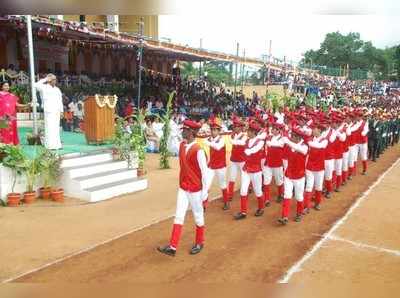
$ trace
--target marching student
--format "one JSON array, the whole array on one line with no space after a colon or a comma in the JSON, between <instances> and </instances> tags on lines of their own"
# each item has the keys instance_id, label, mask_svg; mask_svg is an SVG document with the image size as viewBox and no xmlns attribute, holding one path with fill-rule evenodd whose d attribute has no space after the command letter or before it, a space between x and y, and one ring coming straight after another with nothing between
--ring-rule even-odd
<instances>
[{"instance_id":1,"label":"marching student","mask_svg":"<svg viewBox=\"0 0 400 298\"><path fill-rule=\"evenodd\" d=\"M360 121L361 123L359 128L356 132L356 142L361 161L362 161L362 165L363 169L362 174L365 175L367 170L368 150L368 136L369 128L368 123L365 119L361 118ZM359 112L359 116L363 116L363 112Z\"/></svg>"},{"instance_id":2,"label":"marching student","mask_svg":"<svg viewBox=\"0 0 400 298\"><path fill-rule=\"evenodd\" d=\"M211 187L215 175L217 176L220 188L222 193L224 208L226 208L229 200L227 188L226 177L226 147L224 139L220 134L221 126L217 121L216 118L211 118L209 123L211 131L211 136L205 140L205 144L210 147L210 157L208 166L209 168L209 173L207 189Z\"/></svg>"},{"instance_id":3,"label":"marching student","mask_svg":"<svg viewBox=\"0 0 400 298\"><path fill-rule=\"evenodd\" d=\"M321 129L326 127L320 123L318 127L316 123L312 125L312 137L307 143L309 149L307 161L305 175L306 173L306 184L304 198L304 213L308 214L311 207L311 199L313 190L315 190L315 201L314 210L320 210L321 208L323 184L324 180L325 157L325 150L328 144L328 140L321 135Z\"/></svg>"},{"instance_id":4,"label":"marching student","mask_svg":"<svg viewBox=\"0 0 400 298\"><path fill-rule=\"evenodd\" d=\"M284 145L283 138L280 132L284 129L284 125L272 122L272 137L268 138L265 143L267 152L265 162L262 166L264 181L264 196L265 206L268 207L271 201L270 196L270 186L273 176L278 189L278 200L283 200L283 188L284 190L283 181L284 174L283 167L283 149Z\"/></svg>"},{"instance_id":5,"label":"marching student","mask_svg":"<svg viewBox=\"0 0 400 298\"><path fill-rule=\"evenodd\" d=\"M350 119L348 115L344 116L346 117L344 124L343 131L346 135L345 140L343 147L343 151L342 174L342 185L344 185L347 183L349 166L350 137L351 135L350 123L351 123Z\"/></svg>"},{"instance_id":6,"label":"marching student","mask_svg":"<svg viewBox=\"0 0 400 298\"><path fill-rule=\"evenodd\" d=\"M293 129L290 139L285 137L283 142L289 146L288 157L288 166L285 172L284 183L284 199L282 205L282 217L277 220L283 225L287 225L290 208L290 202L294 194L294 196L297 202L297 210L295 220L297 222L301 221L303 210L304 191L305 183L305 168L308 148L303 140L308 138L305 134L298 129Z\"/></svg>"},{"instance_id":7,"label":"marching student","mask_svg":"<svg viewBox=\"0 0 400 298\"><path fill-rule=\"evenodd\" d=\"M247 139L247 134L243 131L244 123L237 117L233 117L233 131L231 135L232 149L230 159L231 162L230 167L230 179L228 187L228 194L229 200L232 200L233 196L235 182L239 171L241 174L245 161L245 156L244 152ZM223 210L229 209L229 204L228 202L224 204Z\"/></svg>"},{"instance_id":8,"label":"marching student","mask_svg":"<svg viewBox=\"0 0 400 298\"><path fill-rule=\"evenodd\" d=\"M260 125L254 121L250 121L247 133L248 137L246 144L246 148L244 152L246 157L242 172L240 193L241 199L241 211L233 217L237 220L246 218L248 209L248 193L250 182L252 183L254 191L258 201L258 208L254 216L261 216L264 212L264 202L262 190L262 175L261 162L262 156L261 154L264 149L264 143L261 139L257 137L257 134L261 129Z\"/></svg>"},{"instance_id":9,"label":"marching student","mask_svg":"<svg viewBox=\"0 0 400 298\"><path fill-rule=\"evenodd\" d=\"M324 135L328 142L328 144L325 150L325 165L324 172L325 186L326 190L325 195L326 198L330 198L330 195L333 190L333 183L332 181L334 169L334 147L333 143L334 143L336 139L336 135L335 131L331 126L332 121L331 118L329 123L328 121L328 127Z\"/></svg>"},{"instance_id":10,"label":"marching student","mask_svg":"<svg viewBox=\"0 0 400 298\"><path fill-rule=\"evenodd\" d=\"M358 149L359 149L357 143L357 132L359 129L362 123L358 118L358 111L353 111L352 115L353 119L352 124L350 127L351 135L350 133L350 138L349 159L349 179L350 179L357 174L357 169Z\"/></svg>"},{"instance_id":11,"label":"marching student","mask_svg":"<svg viewBox=\"0 0 400 298\"><path fill-rule=\"evenodd\" d=\"M193 214L194 220L196 224L196 232L195 243L189 254L197 254L203 249L204 241L204 210L202 204L203 199L207 196L207 160L205 152L200 147L195 140L197 133L201 126L199 123L187 119L183 123L183 129L182 136L184 140L180 143L179 154L180 169L179 178L179 187L177 197L177 204L173 227L169 245L162 247L157 247L158 251L166 255L175 256L178 246L187 209L190 204Z\"/></svg>"},{"instance_id":12,"label":"marching student","mask_svg":"<svg viewBox=\"0 0 400 298\"><path fill-rule=\"evenodd\" d=\"M342 118L335 118L336 122L334 125L335 131L337 137L334 143L334 168L336 180L334 181L335 187L335 192L339 192L340 187L342 183L343 156L346 139L346 132L343 130L345 125L346 124L342 123Z\"/></svg>"}]
</instances>

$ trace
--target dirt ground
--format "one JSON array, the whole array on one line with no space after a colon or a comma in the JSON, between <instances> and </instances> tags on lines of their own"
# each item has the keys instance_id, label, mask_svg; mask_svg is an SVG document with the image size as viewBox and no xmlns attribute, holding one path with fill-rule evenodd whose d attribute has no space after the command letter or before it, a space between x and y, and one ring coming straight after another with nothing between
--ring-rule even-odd
<instances>
[{"instance_id":1,"label":"dirt ground","mask_svg":"<svg viewBox=\"0 0 400 298\"><path fill-rule=\"evenodd\" d=\"M75 199L67 198L63 204L48 201L38 200L32 205L23 205L17 208L0 208L0 252L7 257L2 258L0 268L0 281L12 279L19 275L92 247L115 238L172 216L175 210L178 168L178 159L172 157L170 161L171 169L165 170L159 170L159 154L148 154L145 166L148 172L147 176L149 188L143 191L96 203L89 203ZM221 193L214 184L209 195L213 197Z\"/></svg>"},{"instance_id":2,"label":"dirt ground","mask_svg":"<svg viewBox=\"0 0 400 298\"><path fill-rule=\"evenodd\" d=\"M172 220L166 220L81 254L35 273L24 276L16 281L23 282L170 282L184 281L207 282L220 282L244 280L250 282L275 282L319 240L322 234L326 232L338 218L342 217L358 196L372 184L400 155L399 145L387 151L377 163L370 163L367 176L358 175L330 199L323 201L322 211L312 211L300 224L292 221L296 204L292 204L290 223L286 227L279 226L276 220L280 216L281 206L274 202L267 210L263 217L254 217L252 213L256 210L256 199L251 195L250 213L247 219L238 222L233 220L233 214L239 210L239 198L235 196L231 211L221 211L221 204L220 200L212 202L206 214L206 242L204 251L200 255L192 256L188 254L194 237L194 224L189 211L178 252L175 258L162 255L156 251L156 247L167 243L170 235ZM385 235L374 235L386 231L378 229L370 232L372 236L387 238ZM364 215L364 220L372 218L375 210L372 206L371 214ZM169 181L159 180L159 187L163 188ZM347 260L342 260L343 265L351 261L351 254ZM359 236L368 237L368 233L360 234L355 231ZM377 262L389 263L383 258ZM389 238L394 236L393 232L388 232ZM395 269L391 274L398 273ZM396 199L400 198L397 192Z\"/></svg>"},{"instance_id":3,"label":"dirt ground","mask_svg":"<svg viewBox=\"0 0 400 298\"><path fill-rule=\"evenodd\" d=\"M303 266L301 272L293 275L292 281L314 282L315 281L324 282L333 280L342 282L361 283L365 284L390 283L399 287L400 267L400 186L399 182L400 172L400 163L398 163L368 195L341 226L332 234L324 244Z\"/></svg>"}]
</instances>

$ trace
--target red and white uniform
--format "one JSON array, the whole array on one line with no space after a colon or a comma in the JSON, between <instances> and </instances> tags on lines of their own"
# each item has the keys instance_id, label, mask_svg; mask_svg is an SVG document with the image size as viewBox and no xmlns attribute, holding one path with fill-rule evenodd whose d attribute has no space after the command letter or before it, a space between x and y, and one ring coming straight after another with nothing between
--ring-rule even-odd
<instances>
[{"instance_id":1,"label":"red and white uniform","mask_svg":"<svg viewBox=\"0 0 400 298\"><path fill-rule=\"evenodd\" d=\"M353 170L357 161L358 153L357 136L357 132L361 126L361 121L354 123L350 126L350 131L351 133L349 139L350 139L349 156L349 161L350 175L353 174Z\"/></svg>"},{"instance_id":2,"label":"red and white uniform","mask_svg":"<svg viewBox=\"0 0 400 298\"><path fill-rule=\"evenodd\" d=\"M321 201L322 193L324 177L325 159L325 150L328 144L328 140L321 136L319 137L315 137L307 142L309 149L307 162L306 167L306 183L304 199L304 208L310 208L310 206L313 189L315 189L315 195L316 203L320 205Z\"/></svg>"},{"instance_id":3,"label":"red and white uniform","mask_svg":"<svg viewBox=\"0 0 400 298\"><path fill-rule=\"evenodd\" d=\"M264 166L265 161L266 157L265 146L265 142L269 136L269 130L268 128L264 128L257 134L256 138L257 138L263 141L264 147L261 153L261 168L265 167Z\"/></svg>"},{"instance_id":4,"label":"red and white uniform","mask_svg":"<svg viewBox=\"0 0 400 298\"><path fill-rule=\"evenodd\" d=\"M335 149L334 147L335 153L335 163L334 168L336 175L339 180L341 180L342 171L343 165L343 156L346 144L346 133L344 130L344 124L342 124L337 130L336 128L336 133L337 137L335 141ZM336 181L336 186L339 187L341 183L341 181Z\"/></svg>"},{"instance_id":5,"label":"red and white uniform","mask_svg":"<svg viewBox=\"0 0 400 298\"><path fill-rule=\"evenodd\" d=\"M239 172L241 173L244 165L246 156L245 155L244 151L246 146L247 137L245 133L241 132L237 134L232 133L231 137L232 149L230 159L231 163L230 168L230 183L236 181L237 175Z\"/></svg>"},{"instance_id":6,"label":"red and white uniform","mask_svg":"<svg viewBox=\"0 0 400 298\"><path fill-rule=\"evenodd\" d=\"M246 157L241 179L241 187L240 191L241 199L241 213L247 214L248 197L248 189L251 181L256 196L258 200L259 209L263 209L264 205L264 202L262 190L262 171L261 167L262 151L264 151L264 141L256 137L247 140L246 144L246 148L244 152Z\"/></svg>"},{"instance_id":7,"label":"red and white uniform","mask_svg":"<svg viewBox=\"0 0 400 298\"><path fill-rule=\"evenodd\" d=\"M285 171L284 184L284 196L282 213L282 217L287 218L289 215L290 203L293 193L297 203L297 214L302 214L303 210L304 191L305 183L305 171L306 161L308 149L307 145L302 141L295 143L286 138L285 137L284 142L289 146L288 157L288 166Z\"/></svg>"},{"instance_id":8,"label":"red and white uniform","mask_svg":"<svg viewBox=\"0 0 400 298\"><path fill-rule=\"evenodd\" d=\"M284 171L286 170L288 163L288 155L289 147L286 143L283 148L283 155L282 155ZM283 132L283 136L286 137L290 137L290 131L287 125L286 124Z\"/></svg>"},{"instance_id":9,"label":"red and white uniform","mask_svg":"<svg viewBox=\"0 0 400 298\"><path fill-rule=\"evenodd\" d=\"M208 165L209 169L207 189L210 189L213 180L215 175L217 176L220 188L222 192L224 202L228 201L227 185L226 178L226 147L224 139L221 135L214 138L210 137L205 140L205 144L209 146L210 152L210 159Z\"/></svg>"},{"instance_id":10,"label":"red and white uniform","mask_svg":"<svg viewBox=\"0 0 400 298\"><path fill-rule=\"evenodd\" d=\"M182 228L187 210L190 204L196 226L196 244L202 244L204 240L204 212L202 202L205 197L207 197L207 159L205 153L196 142L188 144L184 141L180 143L179 154L180 169L179 180L179 187L177 197L177 204L170 244L172 248L176 249L178 245Z\"/></svg>"},{"instance_id":11,"label":"red and white uniform","mask_svg":"<svg viewBox=\"0 0 400 298\"><path fill-rule=\"evenodd\" d=\"M312 130L308 125L304 125L299 129L308 136L311 136L312 134Z\"/></svg>"},{"instance_id":12,"label":"red and white uniform","mask_svg":"<svg viewBox=\"0 0 400 298\"><path fill-rule=\"evenodd\" d=\"M364 120L360 120L361 124L359 128L356 132L356 142L358 150L357 151L360 156L360 158L363 163L363 170L366 171L366 165L368 158L368 134L369 130L368 123Z\"/></svg>"},{"instance_id":13,"label":"red and white uniform","mask_svg":"<svg viewBox=\"0 0 400 298\"><path fill-rule=\"evenodd\" d=\"M330 193L332 191L331 187L334 168L334 143L336 139L336 133L334 129L330 128L329 128L324 135L328 142L328 144L325 150L325 165L324 174L325 180L327 184L327 189Z\"/></svg>"},{"instance_id":14,"label":"red and white uniform","mask_svg":"<svg viewBox=\"0 0 400 298\"><path fill-rule=\"evenodd\" d=\"M342 169L343 179L344 181L347 180L348 171L349 165L349 160L350 142L351 130L349 125L346 123L345 122L343 129L346 135L346 137L343 150L344 151L343 154Z\"/></svg>"},{"instance_id":15,"label":"red and white uniform","mask_svg":"<svg viewBox=\"0 0 400 298\"><path fill-rule=\"evenodd\" d=\"M279 134L273 136L265 142L267 154L266 152L266 159L264 163L262 168L264 179L264 201L270 201L270 185L272 181L272 177L274 177L276 185L278 186L278 191L279 195L283 195L283 180L284 176L283 163L283 149L285 144L282 136Z\"/></svg>"}]
</instances>

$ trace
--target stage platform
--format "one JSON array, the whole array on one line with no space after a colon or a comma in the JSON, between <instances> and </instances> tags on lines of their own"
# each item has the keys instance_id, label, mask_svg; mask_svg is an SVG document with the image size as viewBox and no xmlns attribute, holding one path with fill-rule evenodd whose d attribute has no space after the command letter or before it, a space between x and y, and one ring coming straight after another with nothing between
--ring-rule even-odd
<instances>
[{"instance_id":1,"label":"stage platform","mask_svg":"<svg viewBox=\"0 0 400 298\"><path fill-rule=\"evenodd\" d=\"M61 155L72 154L72 153L83 154L94 153L97 151L103 151L112 148L112 143L100 145L91 145L87 144L84 133L69 132L63 131L61 133L61 139L63 148L57 152ZM20 142L23 149L25 153L32 157L35 156L35 152L38 150L35 150L35 146L28 145L26 137L27 133L31 133L33 128L21 127L18 130Z\"/></svg>"}]
</instances>

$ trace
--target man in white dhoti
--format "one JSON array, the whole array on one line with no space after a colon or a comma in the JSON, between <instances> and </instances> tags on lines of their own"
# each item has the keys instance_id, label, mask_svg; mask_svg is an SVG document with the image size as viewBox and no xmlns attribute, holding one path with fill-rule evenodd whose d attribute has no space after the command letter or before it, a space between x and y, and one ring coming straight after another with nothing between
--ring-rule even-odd
<instances>
[{"instance_id":1,"label":"man in white dhoti","mask_svg":"<svg viewBox=\"0 0 400 298\"><path fill-rule=\"evenodd\" d=\"M44 113L44 129L45 137L44 135L45 142L44 146L48 149L54 150L61 149L60 128L60 118L63 111L62 94L60 90L56 85L56 76L52 74L48 74L46 77L40 80L34 84L35 88L39 91L41 96Z\"/></svg>"}]
</instances>

